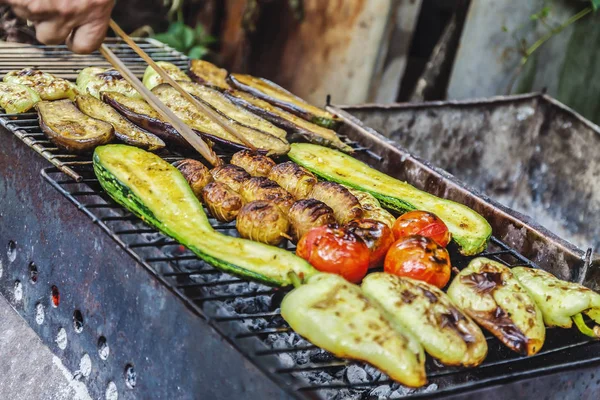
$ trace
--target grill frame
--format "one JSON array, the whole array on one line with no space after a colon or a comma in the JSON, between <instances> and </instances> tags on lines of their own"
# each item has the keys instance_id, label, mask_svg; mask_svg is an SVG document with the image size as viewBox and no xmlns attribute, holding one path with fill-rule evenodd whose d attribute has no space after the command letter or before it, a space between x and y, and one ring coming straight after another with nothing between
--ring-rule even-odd
<instances>
[{"instance_id":1,"label":"grill frame","mask_svg":"<svg viewBox=\"0 0 600 400\"><path fill-rule=\"evenodd\" d=\"M356 120L341 110L333 108L336 113L340 114L346 123L343 132L359 146L361 158L383 169L391 167L385 161L396 157L401 159L406 171L413 169L427 176L416 179L412 182L418 186L432 179L437 179L443 185L449 186L443 188L437 187L433 192L441 190L450 197L463 196L459 200L473 207L469 202L475 201L476 208L482 208L495 218L507 218L530 232L540 232L539 228L520 220L518 215L500 207L487 199L481 198L478 194L463 186L449 175L434 169L422 161L415 158L362 125ZM74 194L64 190L59 182L51 177L52 174L57 174L61 171L76 182L88 184L79 170L89 167L89 161L74 160L63 163L62 167L68 167L75 176L60 166L56 166L57 170L45 168L42 172L42 177L85 214L92 219L93 223L106 233L102 239L103 242L110 237L130 256L135 260L135 264L143 266L150 274L147 278L156 279L178 297L188 309L204 319L208 326L219 331L228 342L244 353L245 349L234 341L238 339L248 340L254 336L244 332L238 338L232 338L230 332L224 332L215 322L215 318L206 315L204 311L161 276L156 270L140 257L134 249L144 247L127 245L95 214L101 207L88 207L76 198L86 196L81 190ZM265 358L265 362L252 362L274 382L285 389L288 395L298 398L310 398L312 390L299 388L297 382L279 379L273 373L279 363L271 356L272 350L264 349L260 355ZM568 258L573 276L577 276L585 266L582 252L548 234L543 239L564 252ZM410 398L438 397L474 389L488 384L510 381L516 378L513 373L471 383L465 387L413 396ZM545 373L594 364L600 362L600 354L596 357L583 362L563 364L548 368L542 367L528 371L524 375L535 377ZM55 269L54 273L61 276L66 282L70 282L67 271ZM6 121L3 117L1 120L5 128L13 130L14 121ZM0 290L9 298L9 291L5 285ZM18 137L30 147L40 143L29 143L22 137ZM600 351L598 343L593 343L595 351ZM514 255L518 255L517 250L508 250ZM225 322L233 320L225 317L222 321ZM44 340L52 339L40 334ZM37 151L45 157L48 153ZM238 320L242 317L238 316L234 320ZM303 392L301 396L296 390ZM135 290L129 283L130 289ZM377 154L384 154L384 158ZM31 321L30 315L27 321Z\"/></svg>"}]
</instances>

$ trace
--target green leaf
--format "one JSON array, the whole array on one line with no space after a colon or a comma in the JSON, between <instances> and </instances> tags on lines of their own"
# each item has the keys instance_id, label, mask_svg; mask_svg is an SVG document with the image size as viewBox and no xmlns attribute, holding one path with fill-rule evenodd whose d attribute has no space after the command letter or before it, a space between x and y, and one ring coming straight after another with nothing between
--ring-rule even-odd
<instances>
[{"instance_id":1,"label":"green leaf","mask_svg":"<svg viewBox=\"0 0 600 400\"><path fill-rule=\"evenodd\" d=\"M537 14L533 14L530 16L530 20L533 21L537 20L539 19L539 15Z\"/></svg>"},{"instance_id":2,"label":"green leaf","mask_svg":"<svg viewBox=\"0 0 600 400\"><path fill-rule=\"evenodd\" d=\"M181 33L180 37L184 47L184 51L189 49L193 46L195 42L195 38L194 31L190 26L184 25L184 27Z\"/></svg>"},{"instance_id":3,"label":"green leaf","mask_svg":"<svg viewBox=\"0 0 600 400\"><path fill-rule=\"evenodd\" d=\"M200 59L202 58L209 52L207 48L203 46L195 46L189 50L188 55L191 59Z\"/></svg>"},{"instance_id":4,"label":"green leaf","mask_svg":"<svg viewBox=\"0 0 600 400\"><path fill-rule=\"evenodd\" d=\"M198 41L203 39L207 34L203 25L202 24L198 24L195 28L195 34L196 38Z\"/></svg>"},{"instance_id":5,"label":"green leaf","mask_svg":"<svg viewBox=\"0 0 600 400\"><path fill-rule=\"evenodd\" d=\"M180 22L174 22L170 24L170 25L167 32L176 36L179 37L182 35L183 30L184 30L186 25L184 23Z\"/></svg>"},{"instance_id":6,"label":"green leaf","mask_svg":"<svg viewBox=\"0 0 600 400\"><path fill-rule=\"evenodd\" d=\"M217 38L213 36L209 35L206 36L202 38L202 40L196 42L199 44L203 46L208 46L217 42Z\"/></svg>"},{"instance_id":7,"label":"green leaf","mask_svg":"<svg viewBox=\"0 0 600 400\"><path fill-rule=\"evenodd\" d=\"M172 34L168 33L160 33L153 35L153 38L179 51L184 51L183 46L181 42L177 37Z\"/></svg>"},{"instance_id":8,"label":"green leaf","mask_svg":"<svg viewBox=\"0 0 600 400\"><path fill-rule=\"evenodd\" d=\"M596 11L597 11L600 6L600 0L590 0L593 8L595 12Z\"/></svg>"},{"instance_id":9,"label":"green leaf","mask_svg":"<svg viewBox=\"0 0 600 400\"><path fill-rule=\"evenodd\" d=\"M508 32L508 27L507 29L506 25L502 25L501 29L502 29L503 32Z\"/></svg>"}]
</instances>

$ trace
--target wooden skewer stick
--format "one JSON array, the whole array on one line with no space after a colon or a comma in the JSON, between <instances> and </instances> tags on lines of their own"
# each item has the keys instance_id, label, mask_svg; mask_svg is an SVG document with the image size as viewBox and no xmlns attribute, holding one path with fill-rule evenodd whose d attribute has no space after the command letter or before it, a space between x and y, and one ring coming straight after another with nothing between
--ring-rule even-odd
<instances>
[{"instance_id":1,"label":"wooden skewer stick","mask_svg":"<svg viewBox=\"0 0 600 400\"><path fill-rule=\"evenodd\" d=\"M198 100L186 91L174 80L158 65L121 29L115 21L111 19L109 25L113 31L125 41L135 52L159 74L161 78L179 92L186 100L194 105L198 109L205 114L213 121L223 128L227 132L237 139L252 151L257 151L256 147L235 129L234 129L230 123L209 107Z\"/></svg>"},{"instance_id":2,"label":"wooden skewer stick","mask_svg":"<svg viewBox=\"0 0 600 400\"><path fill-rule=\"evenodd\" d=\"M100 52L113 66L142 96L163 118L171 124L184 139L208 161L214 166L222 165L222 161L206 143L188 126L169 109L149 90L144 85L106 45L102 44L100 48Z\"/></svg>"}]
</instances>

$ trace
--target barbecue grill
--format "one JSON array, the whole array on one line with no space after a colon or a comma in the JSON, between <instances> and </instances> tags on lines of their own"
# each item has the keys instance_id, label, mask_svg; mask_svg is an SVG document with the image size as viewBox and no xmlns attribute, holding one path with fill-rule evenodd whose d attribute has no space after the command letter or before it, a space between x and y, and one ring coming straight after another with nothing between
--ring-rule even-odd
<instances>
[{"instance_id":1,"label":"barbecue grill","mask_svg":"<svg viewBox=\"0 0 600 400\"><path fill-rule=\"evenodd\" d=\"M87 387L92 398L121 398L200 399L336 399L433 398L459 396L504 395L517 391L525 397L542 389L550 396L574 382L586 381L586 390L596 391L592 369L600 363L600 343L578 334L577 330L549 329L543 349L535 356L523 357L513 353L488 334L489 355L481 367L470 369L443 366L427 358L428 384L422 389L409 389L395 383L377 369L358 362L338 359L296 335L279 315L279 304L286 292L225 274L209 266L170 238L164 236L112 201L101 189L92 169L90 157L68 154L55 147L41 132L35 112L17 115L0 115L3 130L0 151L0 247L0 291L43 341ZM564 279L585 282L591 268L591 256L525 218L461 184L454 177L409 154L340 108L328 106L345 121L339 136L355 149L358 158L383 171L431 193L465 203L486 217L494 231L489 247L482 255L512 266L521 265L544 268ZM80 69L89 65L109 67L99 55L79 56L70 53L62 46L5 47L0 54L0 73L30 66L73 80ZM139 40L140 46L156 60L166 60L184 68L187 64L186 57L152 40ZM120 41L108 41L109 46L136 74L141 75L146 65ZM234 225L210 220L213 227L227 234L237 235ZM451 248L453 265L462 268L471 260ZM562 381L552 374L573 370ZM170 162L181 158L165 152L162 156ZM79 369L83 359L91 368ZM512 382L511 386L496 386Z\"/></svg>"}]
</instances>

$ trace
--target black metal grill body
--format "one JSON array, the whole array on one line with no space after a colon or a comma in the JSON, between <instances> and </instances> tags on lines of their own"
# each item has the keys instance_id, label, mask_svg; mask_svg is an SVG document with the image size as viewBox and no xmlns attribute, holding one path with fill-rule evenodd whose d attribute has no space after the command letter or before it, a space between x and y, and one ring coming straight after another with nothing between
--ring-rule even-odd
<instances>
[{"instance_id":1,"label":"black metal grill body","mask_svg":"<svg viewBox=\"0 0 600 400\"><path fill-rule=\"evenodd\" d=\"M32 113L14 120L2 119L3 124L21 138L5 131L0 149L0 245L8 247L0 255L3 273L0 279L0 291L71 371L77 371L82 354L89 354L93 364L91 377L83 378L94 398L103 396L109 381L116 383L120 398L208 398L212 399L345 398L374 398L386 391L414 398L481 395L500 396L509 388L526 397L562 390L550 373L561 372L572 382L588 382L591 369L600 363L600 343L591 342L573 330L549 329L547 342L539 356L521 358L489 338L490 353L484 365L476 369L445 368L428 359L429 387L419 391L404 390L370 368L367 378L358 382L350 378L350 369L364 365L336 359L293 334L278 314L278 305L285 292L250 283L216 271L115 204L99 188L88 158L67 156L52 148L40 132ZM448 175L407 154L338 109L345 121L342 132L366 162L435 194L461 201L487 216L500 240L494 239L487 255L511 265L536 265L520 254L524 253L564 278L583 279L589 267L582 252L467 188ZM133 365L138 373L135 389L128 388L123 374L127 365ZM80 310L85 322L81 333L74 332L73 311ZM111 351L106 361L98 354L98 341L105 337ZM55 340L61 327L66 329L68 343L64 350ZM53 284L60 292L60 305L54 309L50 298ZM29 146L38 146L38 152L55 161L59 171L34 153ZM40 324L35 320L39 302L45 307L45 320ZM217 229L235 235L231 225L212 222ZM452 262L461 268L469 260L455 255ZM36 283L30 281L30 263L37 267ZM22 297L14 295L17 280L24 293ZM493 386L514 381L512 387ZM598 385L587 386L596 394ZM576 387L568 395L581 394ZM564 370L579 368L565 375Z\"/></svg>"}]
</instances>

